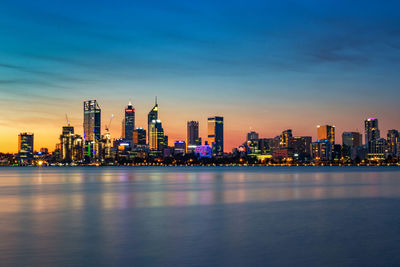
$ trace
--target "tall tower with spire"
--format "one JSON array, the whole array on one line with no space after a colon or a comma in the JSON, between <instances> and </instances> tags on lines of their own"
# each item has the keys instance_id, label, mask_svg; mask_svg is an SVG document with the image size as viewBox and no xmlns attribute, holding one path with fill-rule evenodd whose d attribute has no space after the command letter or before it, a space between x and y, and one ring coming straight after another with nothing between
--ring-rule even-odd
<instances>
[{"instance_id":1,"label":"tall tower with spire","mask_svg":"<svg viewBox=\"0 0 400 267\"><path fill-rule=\"evenodd\" d=\"M131 141L132 144L133 140L133 132L135 128L135 109L133 108L131 100L130 99L128 105L125 109L124 126L123 124L124 130L123 128L124 135L124 139L128 140L126 141Z\"/></svg>"},{"instance_id":2,"label":"tall tower with spire","mask_svg":"<svg viewBox=\"0 0 400 267\"><path fill-rule=\"evenodd\" d=\"M151 134L150 129L151 131L151 125L153 121L157 121L158 119L158 110L157 95L155 98L155 104L153 108L152 108L148 114L148 144L150 144Z\"/></svg>"}]
</instances>

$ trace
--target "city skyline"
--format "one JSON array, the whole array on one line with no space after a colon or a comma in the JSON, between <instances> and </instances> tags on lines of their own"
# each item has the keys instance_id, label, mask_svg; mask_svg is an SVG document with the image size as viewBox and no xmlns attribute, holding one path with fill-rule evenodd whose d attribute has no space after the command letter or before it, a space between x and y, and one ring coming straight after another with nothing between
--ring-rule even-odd
<instances>
[{"instance_id":1,"label":"city skyline","mask_svg":"<svg viewBox=\"0 0 400 267\"><path fill-rule=\"evenodd\" d=\"M231 1L229 6L222 2L204 1L197 3L177 0L169 2L157 1L153 5L123 1L116 5L106 2L81 1L64 3L46 0L37 2L4 0L0 9L3 15L0 19L2 38L0 46L0 152L16 152L18 134L22 132L35 132L35 144L54 150L66 112L77 133L82 133L81 101L85 99L97 99L102 109L102 125L107 125L111 114L115 115L110 131L113 137L120 136L124 109L131 98L136 111L136 125L147 129L146 118L154 95L158 96L163 110L159 115L170 141L185 140L186 121L200 121L199 135L205 139L207 135L206 121L208 116L224 116L225 143L224 148L228 152L239 144L250 130L256 130L261 136L270 137L279 135L283 129L293 129L294 134L316 136L315 125L335 125L338 133L345 131L364 131L363 119L371 117L380 118L380 131L400 128L400 108L398 104L400 79L397 73L400 66L398 2L360 1L271 1ZM340 133L336 138L341 141Z\"/></svg>"},{"instance_id":2,"label":"city skyline","mask_svg":"<svg viewBox=\"0 0 400 267\"><path fill-rule=\"evenodd\" d=\"M336 138L336 143L342 143L342 134L345 133L352 132L361 133L363 144L367 144L364 140L366 140L366 135L367 123L379 120L375 117L368 117L363 120L364 129L357 129L353 131L346 129L338 131L336 126L322 125L318 125L314 127L314 134L311 130L309 133L301 134L295 129L290 127L286 129L280 129L278 135L267 136L260 132L256 128L250 127L249 129L241 139L230 148L224 150L225 153L230 153L235 148L248 139L249 134L253 133L258 135L260 139L265 138L274 138L280 136L283 141L282 135L289 131L291 136L310 136L314 142L315 141L326 139L325 137L321 138L319 137L322 127L333 127ZM119 134L111 133L109 116L101 116L101 125L100 132L98 132L98 127L93 127L97 135L109 133L112 140L122 138L127 134L124 131L126 126L125 119L127 109L133 109L135 114L137 111L132 100L129 100L128 105L123 107L121 112L122 124L114 123L117 124L114 128L120 127ZM209 135L210 119L221 117L224 120L223 116L214 116L208 115L205 121L199 121L189 120L184 122L184 131L180 134L181 138L168 139L168 145L172 146L177 141L187 140L187 125L191 122L197 122L199 130L199 137L204 145L204 141L209 141ZM61 127L61 123L58 129L63 129L72 126L75 130L75 134L81 134L85 137L84 129L85 121L85 115L90 107L102 110L101 105L97 100L85 100L81 124L72 124L67 114L65 119L67 121ZM147 121L145 125L140 124L138 125L135 119L133 122L136 126L134 130L146 128L152 123L149 121L155 111L155 118L159 118L160 108L156 97L155 103L147 115ZM43 148L49 149L49 151L53 151L59 141L60 132L58 132L57 138L54 142L53 146L46 146L38 145L38 141L35 141L34 151L39 151ZM384 136L393 129L398 129L395 127L390 127L386 130L382 130L382 120L379 121L379 129ZM38 139L35 131L19 131L18 136L22 133L31 133L35 134L35 140ZM17 151L0 151L0 153L17 153L19 149L14 149ZM230 133L225 131L223 145L226 146L225 140ZM168 132L163 131L163 135L169 137ZM155 121L151 118L155 122L161 123L161 120L157 119ZM205 132L205 136L200 135L201 132ZM112 113L111 117L112 119L116 116ZM224 128L227 126L224 122ZM78 132L81 127L82 131ZM164 124L161 128L165 128ZM52 143L52 139L48 142ZM147 136L147 142L149 137Z\"/></svg>"}]
</instances>

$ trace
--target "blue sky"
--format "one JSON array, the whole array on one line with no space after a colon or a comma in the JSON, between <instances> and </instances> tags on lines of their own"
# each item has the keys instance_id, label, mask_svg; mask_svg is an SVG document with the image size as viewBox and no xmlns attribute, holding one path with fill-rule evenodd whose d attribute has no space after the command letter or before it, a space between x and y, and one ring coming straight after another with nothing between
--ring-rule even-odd
<instances>
[{"instance_id":1,"label":"blue sky","mask_svg":"<svg viewBox=\"0 0 400 267\"><path fill-rule=\"evenodd\" d=\"M239 143L250 128L257 130L265 137L276 135L285 128L292 128L300 134L315 135L314 125L327 123L336 124L344 130L362 130L362 120L371 115L379 117L383 128L400 128L399 113L400 22L399 1L12 1L3 0L0 6L0 84L0 132L12 136L21 131L34 131L44 146L56 141L66 112L78 129L82 123L82 100L91 98L98 99L103 109L103 121L113 112L119 121L124 106L131 97L138 112L138 124L145 124L145 114L150 110L155 94L160 98L161 117L167 132L174 139L185 139L185 121L193 119L204 121L208 115L225 115L231 137L226 141L232 145ZM120 123L116 121L113 131L117 137L120 133Z\"/></svg>"}]
</instances>

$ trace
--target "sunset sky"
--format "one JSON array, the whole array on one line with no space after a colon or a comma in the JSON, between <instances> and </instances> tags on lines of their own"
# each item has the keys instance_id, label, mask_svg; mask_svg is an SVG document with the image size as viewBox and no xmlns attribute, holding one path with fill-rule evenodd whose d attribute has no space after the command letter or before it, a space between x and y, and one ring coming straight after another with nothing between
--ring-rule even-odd
<instances>
[{"instance_id":1,"label":"sunset sky","mask_svg":"<svg viewBox=\"0 0 400 267\"><path fill-rule=\"evenodd\" d=\"M76 1L37 0L33 1L1 0L0 12L0 152L17 152L17 133L28 131L35 133L35 150L45 147L53 150L68 116L77 133L82 134L83 112L83 100L97 99L102 109L102 132L111 114L115 115L111 128L111 136L120 138L123 110L131 97L136 113L136 126L147 127L146 117L154 103L154 96L158 95L162 124L171 144L186 137L186 120L199 120L202 139L206 139L206 117L218 115L225 117L225 150L229 151L244 141L246 133L251 129L259 132L261 137L274 137L290 127L296 135L310 135L315 137L317 124L331 124L336 126L338 137L344 131L363 131L363 120L372 116L379 118L381 134L385 136L388 129L400 129L400 1L322 1L234 1L177 1Z\"/></svg>"}]
</instances>

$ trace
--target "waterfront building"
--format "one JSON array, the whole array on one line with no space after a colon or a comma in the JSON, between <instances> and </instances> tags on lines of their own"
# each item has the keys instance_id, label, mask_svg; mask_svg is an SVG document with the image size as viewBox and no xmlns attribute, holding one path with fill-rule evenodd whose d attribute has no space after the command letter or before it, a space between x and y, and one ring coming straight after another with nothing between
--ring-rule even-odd
<instances>
[{"instance_id":1,"label":"waterfront building","mask_svg":"<svg viewBox=\"0 0 400 267\"><path fill-rule=\"evenodd\" d=\"M35 134L26 132L24 133L20 133L18 136L18 155L20 159L22 162L31 160L33 159L34 143L34 135Z\"/></svg>"},{"instance_id":2,"label":"waterfront building","mask_svg":"<svg viewBox=\"0 0 400 267\"><path fill-rule=\"evenodd\" d=\"M332 160L332 145L330 141L326 139L324 140L318 140L317 142L313 142L312 145L312 155L314 160L317 161L328 161Z\"/></svg>"},{"instance_id":3,"label":"waterfront building","mask_svg":"<svg viewBox=\"0 0 400 267\"><path fill-rule=\"evenodd\" d=\"M101 135L101 110L96 100L89 100L84 102L83 108L84 114L84 119L83 126L84 134L83 138L84 142L84 155L87 160L95 159L98 160L99 158L100 143Z\"/></svg>"},{"instance_id":4,"label":"waterfront building","mask_svg":"<svg viewBox=\"0 0 400 267\"><path fill-rule=\"evenodd\" d=\"M149 125L149 135L148 133L149 139L149 144L150 154L153 156L161 156L163 150L165 139L164 135L164 131L162 127L162 124L160 120L152 120Z\"/></svg>"},{"instance_id":5,"label":"waterfront building","mask_svg":"<svg viewBox=\"0 0 400 267\"><path fill-rule=\"evenodd\" d=\"M60 136L60 159L61 161L70 163L75 161L79 161L82 160L82 148L83 150L82 142L82 138L81 136L74 133L74 127L69 125L68 126L64 126L62 129L62 133Z\"/></svg>"},{"instance_id":6,"label":"waterfront building","mask_svg":"<svg viewBox=\"0 0 400 267\"><path fill-rule=\"evenodd\" d=\"M380 132L378 123L378 119L376 118L371 117L364 121L365 129L365 144L369 146L369 142L380 139Z\"/></svg>"},{"instance_id":7,"label":"waterfront building","mask_svg":"<svg viewBox=\"0 0 400 267\"><path fill-rule=\"evenodd\" d=\"M223 156L224 150L224 139L223 122L223 117L217 116L213 117L209 117L208 120L208 143L211 144L213 155L218 156Z\"/></svg>"},{"instance_id":8,"label":"waterfront building","mask_svg":"<svg viewBox=\"0 0 400 267\"><path fill-rule=\"evenodd\" d=\"M135 110L132 105L131 101L129 101L128 105L125 109L125 113L123 114L125 115L124 120L124 135L123 137L127 140L131 142L133 142L133 132L135 128Z\"/></svg>"},{"instance_id":9,"label":"waterfront building","mask_svg":"<svg viewBox=\"0 0 400 267\"><path fill-rule=\"evenodd\" d=\"M295 160L299 160L304 161L308 161L311 159L311 155L312 137L310 136L296 136L291 138L291 146L293 150Z\"/></svg>"},{"instance_id":10,"label":"waterfront building","mask_svg":"<svg viewBox=\"0 0 400 267\"><path fill-rule=\"evenodd\" d=\"M184 141L175 141L174 144L174 155L182 155L186 154L186 142Z\"/></svg>"},{"instance_id":11,"label":"waterfront building","mask_svg":"<svg viewBox=\"0 0 400 267\"><path fill-rule=\"evenodd\" d=\"M148 114L148 132L147 130L148 136L148 140L147 142L149 145L150 146L152 135L151 137L151 132L150 128L153 121L157 121L158 119L158 109L157 96L155 99L155 104Z\"/></svg>"},{"instance_id":12,"label":"waterfront building","mask_svg":"<svg viewBox=\"0 0 400 267\"><path fill-rule=\"evenodd\" d=\"M142 128L136 128L133 132L133 145L146 145L146 130Z\"/></svg>"},{"instance_id":13,"label":"waterfront building","mask_svg":"<svg viewBox=\"0 0 400 267\"><path fill-rule=\"evenodd\" d=\"M368 159L371 160L385 160L387 155L386 145L386 141L384 138L380 138L378 139L369 141L368 150Z\"/></svg>"},{"instance_id":14,"label":"waterfront building","mask_svg":"<svg viewBox=\"0 0 400 267\"><path fill-rule=\"evenodd\" d=\"M317 140L328 140L333 146L335 143L335 126L325 125L322 126L318 125L317 128Z\"/></svg>"},{"instance_id":15,"label":"waterfront building","mask_svg":"<svg viewBox=\"0 0 400 267\"><path fill-rule=\"evenodd\" d=\"M387 134L387 142L388 154L393 157L399 156L398 155L398 143L400 135L398 130L392 129L393 130L389 130Z\"/></svg>"},{"instance_id":16,"label":"waterfront building","mask_svg":"<svg viewBox=\"0 0 400 267\"><path fill-rule=\"evenodd\" d=\"M291 147L291 143L293 135L292 134L292 130L290 129L283 131L280 137L280 148L289 148Z\"/></svg>"},{"instance_id":17,"label":"waterfront building","mask_svg":"<svg viewBox=\"0 0 400 267\"><path fill-rule=\"evenodd\" d=\"M193 152L196 146L201 145L201 138L199 138L199 122L197 121L188 121L187 124L187 139L186 137L187 152L189 153Z\"/></svg>"},{"instance_id":18,"label":"waterfront building","mask_svg":"<svg viewBox=\"0 0 400 267\"><path fill-rule=\"evenodd\" d=\"M342 155L344 159L348 159L352 158L353 151L352 153L352 151L355 147L362 146L362 134L357 132L343 132L342 135Z\"/></svg>"}]
</instances>

